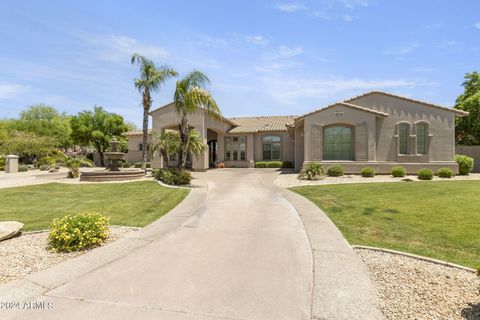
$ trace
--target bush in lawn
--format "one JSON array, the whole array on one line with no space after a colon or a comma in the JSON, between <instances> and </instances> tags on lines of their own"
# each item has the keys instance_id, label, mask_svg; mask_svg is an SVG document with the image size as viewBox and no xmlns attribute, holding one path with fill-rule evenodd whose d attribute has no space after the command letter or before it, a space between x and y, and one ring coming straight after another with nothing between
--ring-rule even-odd
<instances>
[{"instance_id":1,"label":"bush in lawn","mask_svg":"<svg viewBox=\"0 0 480 320\"><path fill-rule=\"evenodd\" d=\"M142 163L140 162L136 162L134 165L135 168L140 168L142 167ZM146 164L146 168L151 168L151 166L150 162L147 162Z\"/></svg>"},{"instance_id":2,"label":"bush in lawn","mask_svg":"<svg viewBox=\"0 0 480 320\"><path fill-rule=\"evenodd\" d=\"M18 167L18 171L20 172L24 172L28 171L28 166L24 164L20 164Z\"/></svg>"},{"instance_id":3,"label":"bush in lawn","mask_svg":"<svg viewBox=\"0 0 480 320\"><path fill-rule=\"evenodd\" d=\"M474 159L470 157L463 155L456 155L455 157L455 161L458 163L459 167L459 174L462 175L467 175L472 172L474 164Z\"/></svg>"},{"instance_id":4,"label":"bush in lawn","mask_svg":"<svg viewBox=\"0 0 480 320\"><path fill-rule=\"evenodd\" d=\"M311 163L306 166L306 167L302 169L299 175L299 179L306 180L319 180L323 178L324 174L323 168L320 164L316 163Z\"/></svg>"},{"instance_id":5,"label":"bush in lawn","mask_svg":"<svg viewBox=\"0 0 480 320\"><path fill-rule=\"evenodd\" d=\"M153 174L154 178L163 182L170 185L184 185L189 184L192 178L190 172L184 169L172 168L165 168L161 169L154 170Z\"/></svg>"},{"instance_id":6,"label":"bush in lawn","mask_svg":"<svg viewBox=\"0 0 480 320\"><path fill-rule=\"evenodd\" d=\"M62 218L54 219L52 223L49 235L49 247L52 252L68 252L84 250L100 245L107 239L109 230L108 227L109 223L109 219L97 213L94 212L90 213L80 213L73 215L68 215Z\"/></svg>"},{"instance_id":7,"label":"bush in lawn","mask_svg":"<svg viewBox=\"0 0 480 320\"><path fill-rule=\"evenodd\" d=\"M43 164L44 165L40 165L39 169L42 171L48 171L50 167L49 165Z\"/></svg>"},{"instance_id":8,"label":"bush in lawn","mask_svg":"<svg viewBox=\"0 0 480 320\"><path fill-rule=\"evenodd\" d=\"M126 161L122 163L122 167L125 168L129 168L133 165L128 161ZM141 168L141 163L140 166Z\"/></svg>"},{"instance_id":9,"label":"bush in lawn","mask_svg":"<svg viewBox=\"0 0 480 320\"><path fill-rule=\"evenodd\" d=\"M364 167L363 169L362 167L361 173L362 177L374 177L375 175L375 170L373 168L369 167Z\"/></svg>"},{"instance_id":10,"label":"bush in lawn","mask_svg":"<svg viewBox=\"0 0 480 320\"><path fill-rule=\"evenodd\" d=\"M1 155L0 156L0 171L4 171L5 169L6 160L5 156Z\"/></svg>"},{"instance_id":11,"label":"bush in lawn","mask_svg":"<svg viewBox=\"0 0 480 320\"><path fill-rule=\"evenodd\" d=\"M441 177L442 178L451 178L453 175L453 170L450 168L439 168L437 171L437 176Z\"/></svg>"},{"instance_id":12,"label":"bush in lawn","mask_svg":"<svg viewBox=\"0 0 480 320\"><path fill-rule=\"evenodd\" d=\"M338 165L335 165L328 168L327 172L328 176L336 177L343 176L344 172L343 167Z\"/></svg>"},{"instance_id":13,"label":"bush in lawn","mask_svg":"<svg viewBox=\"0 0 480 320\"><path fill-rule=\"evenodd\" d=\"M395 177L404 177L406 174L406 169L402 166L394 166L392 169L392 176Z\"/></svg>"},{"instance_id":14,"label":"bush in lawn","mask_svg":"<svg viewBox=\"0 0 480 320\"><path fill-rule=\"evenodd\" d=\"M418 179L423 180L432 180L433 176L433 172L429 169L423 168L424 169L420 169L417 173Z\"/></svg>"}]
</instances>

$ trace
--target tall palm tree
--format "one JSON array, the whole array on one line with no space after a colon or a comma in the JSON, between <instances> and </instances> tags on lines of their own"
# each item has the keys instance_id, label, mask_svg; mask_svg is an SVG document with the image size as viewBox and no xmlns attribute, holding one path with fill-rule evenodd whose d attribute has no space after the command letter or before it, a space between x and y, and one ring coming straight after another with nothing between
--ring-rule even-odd
<instances>
[{"instance_id":1,"label":"tall palm tree","mask_svg":"<svg viewBox=\"0 0 480 320\"><path fill-rule=\"evenodd\" d=\"M179 165L180 169L185 167L188 153L190 136L190 130L188 122L187 115L195 112L200 108L205 109L211 116L220 117L220 110L215 101L211 93L205 89L206 85L210 84L210 81L206 75L199 71L191 71L187 76L182 79L177 81L174 96L174 105L176 111L180 117L179 129L180 135Z\"/></svg>"},{"instance_id":2,"label":"tall palm tree","mask_svg":"<svg viewBox=\"0 0 480 320\"><path fill-rule=\"evenodd\" d=\"M157 68L153 62L145 57L136 53L134 53L131 58L131 63L140 65L140 78L134 80L135 87L142 94L143 116L143 130L142 153L142 170L146 171L148 132L148 117L152 102L151 93L159 91L162 84L164 84L169 78L178 76L178 73L173 69L167 65L163 65Z\"/></svg>"}]
</instances>

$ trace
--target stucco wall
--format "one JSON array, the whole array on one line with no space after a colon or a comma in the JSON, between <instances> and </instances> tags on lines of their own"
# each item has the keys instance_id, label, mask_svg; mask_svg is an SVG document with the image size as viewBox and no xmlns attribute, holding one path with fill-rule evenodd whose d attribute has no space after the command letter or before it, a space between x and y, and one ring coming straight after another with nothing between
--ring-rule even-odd
<instances>
[{"instance_id":1,"label":"stucco wall","mask_svg":"<svg viewBox=\"0 0 480 320\"><path fill-rule=\"evenodd\" d=\"M263 137L268 136L276 136L280 137L281 141L281 161L287 161L294 162L294 141L289 135L286 131L284 132L261 132L254 135L254 162L260 161L264 161L263 156Z\"/></svg>"},{"instance_id":2,"label":"stucco wall","mask_svg":"<svg viewBox=\"0 0 480 320\"><path fill-rule=\"evenodd\" d=\"M473 172L478 173L480 172L480 146L456 146L456 154L459 154L468 156L474 158L474 165Z\"/></svg>"},{"instance_id":3,"label":"stucco wall","mask_svg":"<svg viewBox=\"0 0 480 320\"><path fill-rule=\"evenodd\" d=\"M381 111L389 114L389 116L377 121L377 130L376 137L377 141L376 156L377 161L394 161L417 162L440 161L453 161L455 150L454 138L455 122L455 115L453 112L390 96L383 95L379 93L375 93L354 99L350 103ZM428 123L430 137L428 143L428 157L424 157L416 156L404 159L399 159L397 155L397 139L393 137L396 133L396 124L401 121L405 121L411 123L411 135L410 144L415 145L415 122L424 121Z\"/></svg>"},{"instance_id":4,"label":"stucco wall","mask_svg":"<svg viewBox=\"0 0 480 320\"><path fill-rule=\"evenodd\" d=\"M142 152L140 149L140 145L142 144L143 136L139 135L141 136L128 136L128 151L125 157L125 159L131 163L140 162L142 161ZM149 144L152 140L150 135L147 140ZM149 159L148 154L147 155L147 159Z\"/></svg>"}]
</instances>

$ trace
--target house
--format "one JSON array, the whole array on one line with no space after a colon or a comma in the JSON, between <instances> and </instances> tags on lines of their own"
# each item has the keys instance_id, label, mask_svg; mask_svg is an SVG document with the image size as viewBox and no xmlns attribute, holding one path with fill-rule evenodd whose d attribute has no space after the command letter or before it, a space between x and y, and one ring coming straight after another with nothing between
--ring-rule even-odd
<instances>
[{"instance_id":1,"label":"house","mask_svg":"<svg viewBox=\"0 0 480 320\"><path fill-rule=\"evenodd\" d=\"M454 160L455 150L455 118L466 116L467 112L448 108L430 103L379 91L372 91L299 116L267 116L227 118L210 116L205 110L201 109L188 117L189 125L199 131L209 149L199 157L191 159L193 170L204 170L217 161L224 162L226 167L254 167L256 161L283 161L292 162L297 170L301 169L304 165L313 162L321 163L326 168L335 164L342 165L346 173L359 173L364 166L373 167L377 173L390 173L392 166L403 165L409 173L414 173L421 168L429 168L435 170L441 167L449 167L458 173L458 167ZM177 128L179 120L172 103L151 111L153 132ZM151 160L153 168L166 166L159 157Z\"/></svg>"},{"instance_id":2,"label":"house","mask_svg":"<svg viewBox=\"0 0 480 320\"><path fill-rule=\"evenodd\" d=\"M142 162L143 130L136 130L134 131L128 131L123 134L128 140L128 151L125 157L125 160L133 164L137 162ZM148 138L147 142L151 144L153 134L151 128L148 131ZM147 155L148 161L150 157L147 153Z\"/></svg>"}]
</instances>

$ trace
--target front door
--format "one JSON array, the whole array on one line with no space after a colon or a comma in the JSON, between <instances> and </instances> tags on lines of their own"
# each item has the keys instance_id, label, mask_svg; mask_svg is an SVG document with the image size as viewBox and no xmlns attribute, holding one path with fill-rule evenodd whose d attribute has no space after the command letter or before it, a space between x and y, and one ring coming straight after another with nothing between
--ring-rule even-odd
<instances>
[{"instance_id":1,"label":"front door","mask_svg":"<svg viewBox=\"0 0 480 320\"><path fill-rule=\"evenodd\" d=\"M208 142L209 156L209 165L210 167L214 167L215 162L217 159L217 144L218 144L217 140L212 140Z\"/></svg>"}]
</instances>

